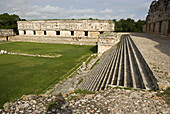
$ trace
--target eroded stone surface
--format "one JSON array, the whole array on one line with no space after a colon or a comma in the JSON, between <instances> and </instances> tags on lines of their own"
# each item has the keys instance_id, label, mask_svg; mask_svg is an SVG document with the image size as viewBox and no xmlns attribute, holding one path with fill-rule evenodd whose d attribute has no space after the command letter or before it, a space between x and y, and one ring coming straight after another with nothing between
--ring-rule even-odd
<instances>
[{"instance_id":1,"label":"eroded stone surface","mask_svg":"<svg viewBox=\"0 0 170 114\"><path fill-rule=\"evenodd\" d=\"M148 14L146 18L146 23L143 28L143 31L149 33L153 34L157 34L161 35L168 36L170 37L170 20L169 22L170 15L169 17L170 11L170 1L168 0L154 0L151 4L149 9Z\"/></svg>"},{"instance_id":2,"label":"eroded stone surface","mask_svg":"<svg viewBox=\"0 0 170 114\"><path fill-rule=\"evenodd\" d=\"M92 37L97 38L100 33L100 31L114 31L114 23L113 21L105 20L43 20L45 21L41 20L43 21L18 21L18 25L19 35L36 36L54 36L61 37L59 36L66 37Z\"/></svg>"},{"instance_id":3,"label":"eroded stone surface","mask_svg":"<svg viewBox=\"0 0 170 114\"><path fill-rule=\"evenodd\" d=\"M82 95L73 93L68 95L68 98L66 95L65 99L60 95L47 95L47 94L36 96L38 95L32 95L24 96L20 99L16 101L13 103L8 103L4 104L5 110L0 109L0 113L22 113L20 114L27 113L43 113L43 114L47 113L72 114L70 113L81 114L102 114L123 113L149 113L153 114L157 113L168 114L170 111L170 109L164 100L160 97L156 96L156 92L152 92L139 90L134 90L114 89L111 88L104 91L93 94ZM55 108L50 108L47 112L47 108L51 102L55 102Z\"/></svg>"}]
</instances>

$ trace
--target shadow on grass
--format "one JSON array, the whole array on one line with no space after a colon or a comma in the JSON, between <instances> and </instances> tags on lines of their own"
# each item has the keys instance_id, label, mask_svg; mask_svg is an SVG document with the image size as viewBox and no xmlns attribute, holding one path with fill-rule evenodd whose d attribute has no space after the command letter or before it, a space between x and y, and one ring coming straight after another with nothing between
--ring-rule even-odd
<instances>
[{"instance_id":1,"label":"shadow on grass","mask_svg":"<svg viewBox=\"0 0 170 114\"><path fill-rule=\"evenodd\" d=\"M92 51L90 52L97 53L97 45L93 47L89 50Z\"/></svg>"}]
</instances>

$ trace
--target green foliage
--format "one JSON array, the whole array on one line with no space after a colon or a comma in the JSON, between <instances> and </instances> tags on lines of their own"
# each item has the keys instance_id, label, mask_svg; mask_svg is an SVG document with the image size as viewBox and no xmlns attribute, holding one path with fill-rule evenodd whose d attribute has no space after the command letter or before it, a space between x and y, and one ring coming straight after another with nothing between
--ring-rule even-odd
<instances>
[{"instance_id":1,"label":"green foliage","mask_svg":"<svg viewBox=\"0 0 170 114\"><path fill-rule=\"evenodd\" d=\"M5 54L0 56L0 108L6 102L11 101L22 96L24 94L39 94L43 92L45 90L52 84L59 81L65 77L65 74L78 64L83 60L92 54L94 53L90 50L93 46L83 46L75 45L53 44L42 43L20 42L10 42L6 43L1 41L0 45L0 49L7 50L8 52L21 53L37 54L44 55L55 55L60 54L63 56L56 58L50 58L32 57L16 55L11 55Z\"/></svg>"},{"instance_id":2,"label":"green foliage","mask_svg":"<svg viewBox=\"0 0 170 114\"><path fill-rule=\"evenodd\" d=\"M116 44L117 45L117 49L119 49L121 45L121 41Z\"/></svg>"},{"instance_id":3,"label":"green foliage","mask_svg":"<svg viewBox=\"0 0 170 114\"><path fill-rule=\"evenodd\" d=\"M161 91L157 92L157 96L161 97L166 101L169 106L170 106L170 98L169 100L170 96L170 87L167 87L169 88L165 88L167 89L162 92L164 93L159 92Z\"/></svg>"},{"instance_id":4,"label":"green foliage","mask_svg":"<svg viewBox=\"0 0 170 114\"><path fill-rule=\"evenodd\" d=\"M99 20L97 19L98 18L94 19L90 17L88 20ZM83 18L83 20L84 20L84 19ZM85 20L86 20L86 19L85 18Z\"/></svg>"},{"instance_id":5,"label":"green foliage","mask_svg":"<svg viewBox=\"0 0 170 114\"><path fill-rule=\"evenodd\" d=\"M109 86L110 88L117 89L121 89L128 90L132 90L132 88L128 87L118 87L120 86L113 87Z\"/></svg>"},{"instance_id":6,"label":"green foliage","mask_svg":"<svg viewBox=\"0 0 170 114\"><path fill-rule=\"evenodd\" d=\"M81 78L77 84L78 85L85 79Z\"/></svg>"},{"instance_id":7,"label":"green foliage","mask_svg":"<svg viewBox=\"0 0 170 114\"><path fill-rule=\"evenodd\" d=\"M53 108L57 109L61 109L61 106L57 105L55 102L52 102L48 103L46 107L47 107L47 111L51 111Z\"/></svg>"},{"instance_id":8,"label":"green foliage","mask_svg":"<svg viewBox=\"0 0 170 114\"><path fill-rule=\"evenodd\" d=\"M139 20L136 22L132 19L131 18L127 18L125 21L125 19L121 19L118 21L115 19L113 19L113 22L115 22L115 31L118 32L142 32L143 28L143 24L146 22L143 20Z\"/></svg>"},{"instance_id":9,"label":"green foliage","mask_svg":"<svg viewBox=\"0 0 170 114\"><path fill-rule=\"evenodd\" d=\"M7 13L3 13L5 14L0 14L0 29L14 29L14 31L17 35L18 34L17 25L17 21L25 21L25 19L20 19L19 16L14 14L10 15Z\"/></svg>"}]
</instances>

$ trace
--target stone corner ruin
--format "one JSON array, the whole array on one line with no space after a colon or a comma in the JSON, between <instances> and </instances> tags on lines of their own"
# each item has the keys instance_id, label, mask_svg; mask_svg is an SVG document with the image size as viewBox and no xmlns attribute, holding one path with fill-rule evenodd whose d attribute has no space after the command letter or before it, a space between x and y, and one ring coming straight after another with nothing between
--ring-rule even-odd
<instances>
[{"instance_id":1,"label":"stone corner ruin","mask_svg":"<svg viewBox=\"0 0 170 114\"><path fill-rule=\"evenodd\" d=\"M13 29L0 29L0 37L12 36L15 35Z\"/></svg>"},{"instance_id":2,"label":"stone corner ruin","mask_svg":"<svg viewBox=\"0 0 170 114\"><path fill-rule=\"evenodd\" d=\"M170 0L159 0L157 1L153 1L150 6L146 20L146 24L143 27L143 31L148 33L150 34L154 34L166 36L170 37Z\"/></svg>"}]
</instances>

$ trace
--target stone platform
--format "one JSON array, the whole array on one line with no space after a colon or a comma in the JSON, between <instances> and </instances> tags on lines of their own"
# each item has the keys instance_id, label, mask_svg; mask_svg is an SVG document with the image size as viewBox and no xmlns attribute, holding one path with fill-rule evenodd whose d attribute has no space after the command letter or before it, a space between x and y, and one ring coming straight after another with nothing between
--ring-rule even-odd
<instances>
[{"instance_id":1,"label":"stone platform","mask_svg":"<svg viewBox=\"0 0 170 114\"><path fill-rule=\"evenodd\" d=\"M119 86L144 89L148 89L147 90L151 89L158 90L157 81L153 74L142 55L129 35L123 35L121 38L120 42L112 47L111 49L106 52L94 68L87 75L85 79L81 84L79 88L84 89L91 91L97 91L104 90L110 86Z\"/></svg>"}]
</instances>

